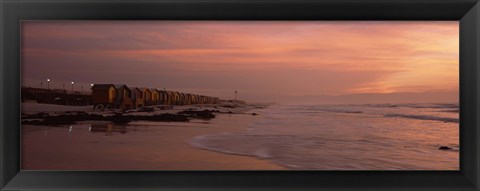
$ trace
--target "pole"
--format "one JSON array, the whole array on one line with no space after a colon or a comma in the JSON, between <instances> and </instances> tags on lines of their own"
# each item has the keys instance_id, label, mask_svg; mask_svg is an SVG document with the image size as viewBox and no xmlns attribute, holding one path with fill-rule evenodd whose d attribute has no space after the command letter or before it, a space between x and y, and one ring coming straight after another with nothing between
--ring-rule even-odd
<instances>
[{"instance_id":1,"label":"pole","mask_svg":"<svg viewBox=\"0 0 480 191\"><path fill-rule=\"evenodd\" d=\"M49 88L50 79L47 79L47 90L51 90ZM52 98L52 101L51 102L53 102L54 98ZM53 96L53 97L55 97ZM49 99L51 98L51 97Z\"/></svg>"},{"instance_id":2,"label":"pole","mask_svg":"<svg viewBox=\"0 0 480 191\"><path fill-rule=\"evenodd\" d=\"M72 90L72 96L74 93L74 82L71 82Z\"/></svg>"},{"instance_id":3,"label":"pole","mask_svg":"<svg viewBox=\"0 0 480 191\"><path fill-rule=\"evenodd\" d=\"M237 105L237 100L236 102L237 97L236 99L237 95L237 91L235 91L235 96L234 103L236 107Z\"/></svg>"}]
</instances>

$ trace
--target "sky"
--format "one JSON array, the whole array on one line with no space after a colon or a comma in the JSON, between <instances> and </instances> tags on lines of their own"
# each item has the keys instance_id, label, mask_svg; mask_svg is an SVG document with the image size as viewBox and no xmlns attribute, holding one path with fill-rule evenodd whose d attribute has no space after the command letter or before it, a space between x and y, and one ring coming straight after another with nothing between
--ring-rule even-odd
<instances>
[{"instance_id":1,"label":"sky","mask_svg":"<svg viewBox=\"0 0 480 191\"><path fill-rule=\"evenodd\" d=\"M238 91L237 98L252 102L278 102L282 103L313 102L371 102L367 100L355 100L356 96L375 95L372 102L415 102L434 101L457 102L459 87L459 25L457 21L234 21L23 21L22 26L22 82L24 86L37 87L46 87L46 79L50 79L50 88L62 89L64 83L69 90L71 81L75 82L74 89L88 91L91 84L109 83L172 90L214 96L224 99L234 99L234 92ZM339 97L338 101L333 101L331 97Z\"/></svg>"}]
</instances>

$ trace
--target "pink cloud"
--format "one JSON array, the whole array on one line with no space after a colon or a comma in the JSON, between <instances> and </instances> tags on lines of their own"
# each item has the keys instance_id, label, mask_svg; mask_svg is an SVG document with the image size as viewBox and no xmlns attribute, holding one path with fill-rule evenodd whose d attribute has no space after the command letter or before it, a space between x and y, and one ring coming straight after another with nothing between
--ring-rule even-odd
<instances>
[{"instance_id":1,"label":"pink cloud","mask_svg":"<svg viewBox=\"0 0 480 191\"><path fill-rule=\"evenodd\" d=\"M419 22L319 22L258 22L236 21L199 22L175 21L108 21L79 21L75 22L55 21L53 22L26 22L22 23L24 69L26 78L40 78L54 68L58 71L79 67L87 71L71 74L80 80L85 72L112 71L111 77L99 76L92 80L101 81L124 78L114 74L130 72L133 76L154 71L171 72L179 75L192 73L207 73L212 76L227 73L262 73L267 74L256 83L264 85L249 91L276 91L281 88L271 83L279 82L290 84L292 92L303 91L307 94L377 93L413 91L412 92L441 90L458 91L458 85L449 82L458 82L458 22L449 21ZM303 79L302 75L308 76L308 84L301 80L283 81L277 73L281 73L291 78ZM328 80L335 85L324 88L312 88L313 84L323 83ZM331 73L338 74L325 78L316 76L309 71L316 71L320 74ZM141 84L140 78L132 77L131 83ZM206 84L198 89L213 89ZM171 83L171 87L188 85ZM306 87L301 87L291 83L303 83ZM288 74L284 71L296 71L292 74ZM228 83L223 87L215 87L228 89Z\"/></svg>"}]
</instances>

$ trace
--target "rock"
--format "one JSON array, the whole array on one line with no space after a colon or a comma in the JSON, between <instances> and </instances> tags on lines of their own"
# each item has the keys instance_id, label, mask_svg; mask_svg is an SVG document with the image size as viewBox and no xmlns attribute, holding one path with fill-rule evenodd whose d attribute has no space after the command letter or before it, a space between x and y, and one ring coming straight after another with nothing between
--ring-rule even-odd
<instances>
[{"instance_id":1,"label":"rock","mask_svg":"<svg viewBox=\"0 0 480 191\"><path fill-rule=\"evenodd\" d=\"M447 146L441 146L437 149L442 150L452 150L452 148Z\"/></svg>"},{"instance_id":2,"label":"rock","mask_svg":"<svg viewBox=\"0 0 480 191\"><path fill-rule=\"evenodd\" d=\"M254 116L259 114L255 113L252 113L251 115L255 115Z\"/></svg>"},{"instance_id":3,"label":"rock","mask_svg":"<svg viewBox=\"0 0 480 191\"><path fill-rule=\"evenodd\" d=\"M128 124L131 120L130 118L126 117L121 114L116 114L113 116L109 117L110 121L111 121L116 124Z\"/></svg>"},{"instance_id":4,"label":"rock","mask_svg":"<svg viewBox=\"0 0 480 191\"><path fill-rule=\"evenodd\" d=\"M215 118L215 115L212 114L213 111L208 110L198 111L193 111L185 110L183 111L178 113L179 115L183 115L187 116L191 118L200 119L210 119Z\"/></svg>"}]
</instances>

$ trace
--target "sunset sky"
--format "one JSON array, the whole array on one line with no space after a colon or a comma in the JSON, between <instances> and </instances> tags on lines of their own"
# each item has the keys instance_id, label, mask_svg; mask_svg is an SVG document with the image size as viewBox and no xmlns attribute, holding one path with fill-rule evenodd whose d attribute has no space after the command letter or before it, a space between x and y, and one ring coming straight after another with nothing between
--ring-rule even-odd
<instances>
[{"instance_id":1,"label":"sunset sky","mask_svg":"<svg viewBox=\"0 0 480 191\"><path fill-rule=\"evenodd\" d=\"M290 21L155 21L28 21L22 23L22 58L23 82L24 86L39 87L42 81L45 87L47 77L51 79L50 88L61 88L64 83L70 89L70 82L75 81L75 89L87 91L92 83L110 83L172 90L216 96L225 99L232 99L237 89L239 99L257 102L291 102L303 97L372 93L405 93L415 95L422 93L447 95L444 101L458 101L459 71L459 27L457 21L412 22L386 21L351 22L343 21Z\"/></svg>"}]
</instances>

